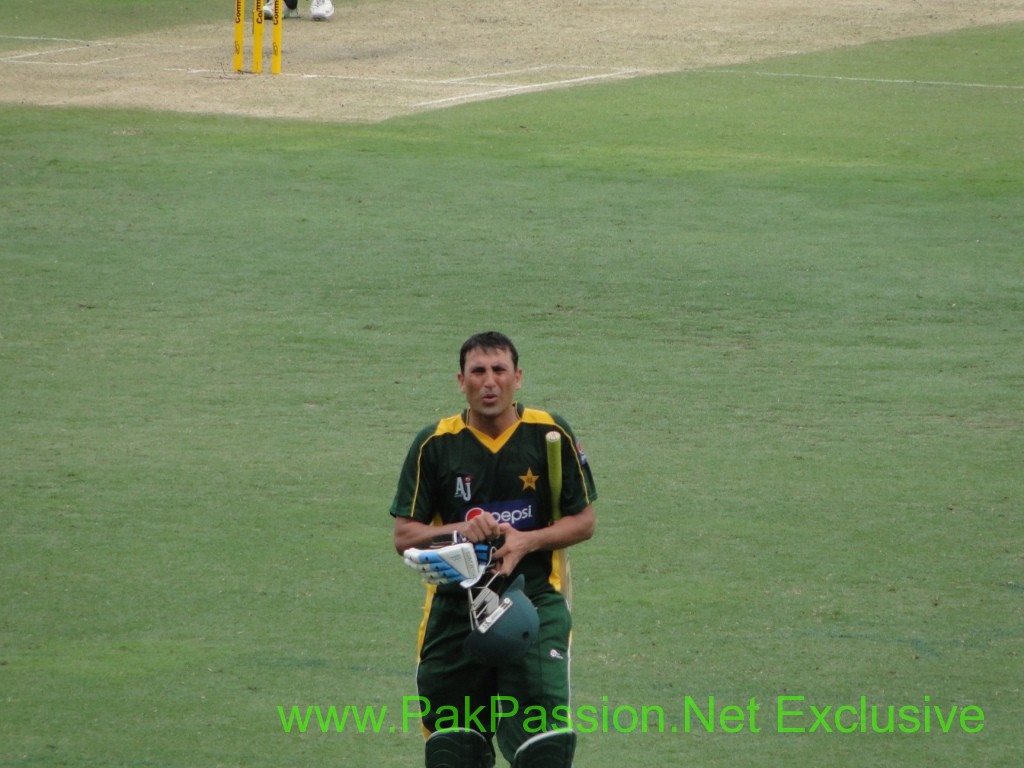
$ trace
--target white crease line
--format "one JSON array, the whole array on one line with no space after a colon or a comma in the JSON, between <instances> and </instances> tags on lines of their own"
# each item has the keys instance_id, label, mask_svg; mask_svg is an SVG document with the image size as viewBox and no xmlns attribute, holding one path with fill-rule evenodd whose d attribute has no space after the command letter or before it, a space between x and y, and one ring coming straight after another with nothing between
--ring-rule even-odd
<instances>
[{"instance_id":1,"label":"white crease line","mask_svg":"<svg viewBox=\"0 0 1024 768\"><path fill-rule=\"evenodd\" d=\"M729 69L708 69L708 73L717 74L752 75L766 77L814 79L885 84L908 85L925 85L929 86L995 89L1024 90L1024 85L1012 85L942 81L935 81L904 79L892 79L804 74L800 73L780 73L765 71L749 71Z\"/></svg>"},{"instance_id":2,"label":"white crease line","mask_svg":"<svg viewBox=\"0 0 1024 768\"><path fill-rule=\"evenodd\" d=\"M143 54L138 54L128 55L104 59L98 59L80 63L78 64L67 64L70 66L91 66L113 62L122 61L126 61L131 59L142 58L147 54Z\"/></svg>"},{"instance_id":3,"label":"white crease line","mask_svg":"<svg viewBox=\"0 0 1024 768\"><path fill-rule=\"evenodd\" d=\"M287 77L308 80L335 80L357 82L390 83L437 86L463 87L469 85L486 88L487 83L472 82L478 79L498 77L499 73L451 79L410 78L377 76L361 76L287 72L283 72L273 77ZM651 72L651 70L629 69L623 69L598 75L526 85L511 83L492 83L492 87L496 89L539 88L584 81L623 77ZM237 76L252 75L252 71L235 72L226 66L222 69L175 67L164 67L161 71L201 75L222 75ZM500 74L513 74L555 68L570 68L583 69L583 67L563 67L559 65L552 65ZM600 69L597 67L586 67L586 69Z\"/></svg>"},{"instance_id":4,"label":"white crease line","mask_svg":"<svg viewBox=\"0 0 1024 768\"><path fill-rule=\"evenodd\" d=\"M425 85L438 86L447 82L423 78L371 77L363 76L337 75L294 72L283 72L270 77L275 78L289 78L305 80L332 80L358 82L371 82ZM265 66L263 74L257 75L248 69L236 73L228 64L221 69L174 67L164 67L160 71L204 76L213 75L231 77L243 77L249 75L261 77L269 71Z\"/></svg>"},{"instance_id":5,"label":"white crease line","mask_svg":"<svg viewBox=\"0 0 1024 768\"><path fill-rule=\"evenodd\" d=\"M182 52L207 50L206 46L180 43L150 43L142 41L94 40L83 40L68 38L33 37L21 36L8 36L0 35L0 40L17 40L46 43L68 43L77 44L71 47L53 48L23 52L16 52L10 56L0 56L0 62L25 63L36 63L34 62L21 62L17 60L24 57L36 57L92 49L141 49L145 52L123 57L132 58L148 55L151 50L163 51L168 55L177 55ZM101 61L116 61L116 57Z\"/></svg>"},{"instance_id":6,"label":"white crease line","mask_svg":"<svg viewBox=\"0 0 1024 768\"><path fill-rule=\"evenodd\" d=\"M83 50L85 46L75 46L66 48L54 49L50 49L39 51L28 52L11 56L4 57L0 60L13 62L28 58L53 55L78 51Z\"/></svg>"},{"instance_id":7,"label":"white crease line","mask_svg":"<svg viewBox=\"0 0 1024 768\"><path fill-rule=\"evenodd\" d=\"M456 83L465 82L533 73L555 69L576 70L582 71L597 70L605 70L605 67L578 65L565 65L547 64L531 67L494 73L480 74L442 80L435 82L448 83Z\"/></svg>"},{"instance_id":8,"label":"white crease line","mask_svg":"<svg viewBox=\"0 0 1024 768\"><path fill-rule=\"evenodd\" d=\"M0 35L0 40L18 40L31 42L54 43L74 43L84 47L126 47L149 48L164 48L172 50L205 50L208 46L193 44L161 42L149 42L142 40L108 39L88 40L71 38L20 36L12 36Z\"/></svg>"},{"instance_id":9,"label":"white crease line","mask_svg":"<svg viewBox=\"0 0 1024 768\"><path fill-rule=\"evenodd\" d=\"M496 87L489 90L453 97L417 103L411 106L416 107L428 107L477 99L491 97L497 94L505 94L522 93L559 87L586 82L620 78L630 74L638 74L643 70L620 70L613 73L561 80L535 84L518 86Z\"/></svg>"},{"instance_id":10,"label":"white crease line","mask_svg":"<svg viewBox=\"0 0 1024 768\"><path fill-rule=\"evenodd\" d=\"M28 36L18 36L0 35L0 40L19 40L26 41L49 42L65 42L86 43L89 41L69 38L50 37Z\"/></svg>"},{"instance_id":11,"label":"white crease line","mask_svg":"<svg viewBox=\"0 0 1024 768\"><path fill-rule=\"evenodd\" d=\"M20 60L20 57L16 57L4 59L0 59L0 62L6 62L14 64L19 64L43 66L70 67L87 67L145 57L148 54L140 53L136 54L100 59L92 59L87 61L77 62L47 61L34 61ZM66 49L69 51L82 50L80 49Z\"/></svg>"}]
</instances>

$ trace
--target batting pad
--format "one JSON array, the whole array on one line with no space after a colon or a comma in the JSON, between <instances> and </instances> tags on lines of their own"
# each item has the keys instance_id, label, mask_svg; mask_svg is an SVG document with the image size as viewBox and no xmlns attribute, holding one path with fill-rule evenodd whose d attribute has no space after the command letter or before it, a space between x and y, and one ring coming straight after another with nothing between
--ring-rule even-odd
<instances>
[{"instance_id":1,"label":"batting pad","mask_svg":"<svg viewBox=\"0 0 1024 768\"><path fill-rule=\"evenodd\" d=\"M512 762L512 768L571 768L576 745L576 733L571 730L556 730L535 735L528 739L517 749Z\"/></svg>"},{"instance_id":2,"label":"batting pad","mask_svg":"<svg viewBox=\"0 0 1024 768\"><path fill-rule=\"evenodd\" d=\"M425 747L425 768L493 768L495 761L494 753L490 743L483 735L470 729L452 729L433 733L427 740Z\"/></svg>"}]
</instances>

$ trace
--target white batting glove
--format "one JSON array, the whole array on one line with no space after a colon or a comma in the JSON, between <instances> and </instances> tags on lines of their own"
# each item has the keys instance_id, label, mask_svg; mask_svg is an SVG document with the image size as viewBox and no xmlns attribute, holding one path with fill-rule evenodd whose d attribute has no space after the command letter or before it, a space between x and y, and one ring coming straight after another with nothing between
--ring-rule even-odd
<instances>
[{"instance_id":1,"label":"white batting glove","mask_svg":"<svg viewBox=\"0 0 1024 768\"><path fill-rule=\"evenodd\" d=\"M424 550L413 548L403 551L403 557L407 565L417 571L425 583L436 585L459 583L463 586L470 586L478 581L483 573L483 566L478 556L477 548L471 543L465 542L432 549Z\"/></svg>"}]
</instances>

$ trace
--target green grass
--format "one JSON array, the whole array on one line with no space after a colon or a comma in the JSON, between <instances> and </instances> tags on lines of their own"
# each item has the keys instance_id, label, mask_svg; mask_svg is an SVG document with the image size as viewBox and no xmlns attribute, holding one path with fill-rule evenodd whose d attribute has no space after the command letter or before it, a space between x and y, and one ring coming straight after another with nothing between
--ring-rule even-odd
<instances>
[{"instance_id":1,"label":"green grass","mask_svg":"<svg viewBox=\"0 0 1024 768\"><path fill-rule=\"evenodd\" d=\"M576 552L575 704L662 708L679 727L685 696L743 705L754 695L763 706L762 733L584 734L579 765L1018 766L1024 754L1021 700L1024 409L1022 356L1024 204L1020 58L1006 55L1022 28L1009 26L759 63L735 72L699 72L530 96L371 125L345 126L111 111L8 107L0 112L0 425L0 765L139 766L418 765L419 734L283 734L277 706L399 705L413 690L413 648L421 591L391 551L388 506L401 459L417 427L460 406L454 376L458 343L472 331L497 326L521 342L526 401L562 411L582 435L601 490L598 537ZM858 703L982 707L987 720L981 734L775 734L771 717L777 695L801 695L817 706ZM775 75L864 76L858 81Z\"/></svg>"},{"instance_id":2,"label":"green grass","mask_svg":"<svg viewBox=\"0 0 1024 768\"><path fill-rule=\"evenodd\" d=\"M234 10L233 3L224 1L180 0L173 2L162 0L63 0L57 5L39 0L19 0L5 11L4 25L0 33L0 51L24 46L24 40L10 39L20 37L65 38L84 40L99 40L152 31L163 28L224 20L226 31ZM253 0L246 0L250 8Z\"/></svg>"}]
</instances>

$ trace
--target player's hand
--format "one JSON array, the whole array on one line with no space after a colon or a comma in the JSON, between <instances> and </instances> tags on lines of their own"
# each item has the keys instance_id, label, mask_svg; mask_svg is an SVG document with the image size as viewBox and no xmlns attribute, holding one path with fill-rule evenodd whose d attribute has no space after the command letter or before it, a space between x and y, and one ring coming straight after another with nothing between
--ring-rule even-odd
<instances>
[{"instance_id":1,"label":"player's hand","mask_svg":"<svg viewBox=\"0 0 1024 768\"><path fill-rule=\"evenodd\" d=\"M475 543L483 543L493 541L501 535L501 527L496 518L489 512L482 513L466 521L459 530L459 534L469 541Z\"/></svg>"},{"instance_id":2,"label":"player's hand","mask_svg":"<svg viewBox=\"0 0 1024 768\"><path fill-rule=\"evenodd\" d=\"M503 543L493 554L493 558L498 564L496 574L506 576L510 575L525 555L532 551L529 535L519 531L506 522L499 525Z\"/></svg>"}]
</instances>

